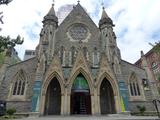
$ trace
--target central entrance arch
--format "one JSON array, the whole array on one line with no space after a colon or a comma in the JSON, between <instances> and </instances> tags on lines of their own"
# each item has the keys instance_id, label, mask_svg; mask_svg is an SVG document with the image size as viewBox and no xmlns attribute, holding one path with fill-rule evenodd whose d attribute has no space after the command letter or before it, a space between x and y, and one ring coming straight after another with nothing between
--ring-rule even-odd
<instances>
[{"instance_id":1,"label":"central entrance arch","mask_svg":"<svg viewBox=\"0 0 160 120\"><path fill-rule=\"evenodd\" d=\"M87 81L84 76L80 73L75 79L73 85L72 84L71 95L71 101L70 105L71 109L71 114L91 114L91 99L89 86Z\"/></svg>"}]
</instances>

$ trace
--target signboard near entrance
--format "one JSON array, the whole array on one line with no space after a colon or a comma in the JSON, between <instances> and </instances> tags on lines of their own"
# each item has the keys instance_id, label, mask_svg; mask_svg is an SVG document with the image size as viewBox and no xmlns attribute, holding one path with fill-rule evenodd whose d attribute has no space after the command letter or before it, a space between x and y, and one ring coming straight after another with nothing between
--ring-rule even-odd
<instances>
[{"instance_id":1,"label":"signboard near entrance","mask_svg":"<svg viewBox=\"0 0 160 120\"><path fill-rule=\"evenodd\" d=\"M128 91L124 81L119 81L119 86L121 98L121 102L122 112L128 111Z\"/></svg>"},{"instance_id":2,"label":"signboard near entrance","mask_svg":"<svg viewBox=\"0 0 160 120\"><path fill-rule=\"evenodd\" d=\"M41 85L41 81L35 81L35 83L33 87L33 91L32 104L32 112L38 112L39 108L39 101L40 97Z\"/></svg>"}]
</instances>

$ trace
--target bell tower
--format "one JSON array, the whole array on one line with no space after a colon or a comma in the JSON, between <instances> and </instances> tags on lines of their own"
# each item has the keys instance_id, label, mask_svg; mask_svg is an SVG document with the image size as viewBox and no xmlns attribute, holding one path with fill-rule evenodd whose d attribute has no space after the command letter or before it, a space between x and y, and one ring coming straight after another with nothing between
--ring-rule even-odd
<instances>
[{"instance_id":1,"label":"bell tower","mask_svg":"<svg viewBox=\"0 0 160 120\"><path fill-rule=\"evenodd\" d=\"M103 52L107 55L109 62L113 61L114 60L113 58L114 56L112 55L115 55L119 57L120 59L120 52L117 46L116 40L116 36L113 30L113 27L116 25L114 25L112 20L107 14L104 7L103 6L102 14L101 18L99 22L99 27L101 34L101 47Z\"/></svg>"},{"instance_id":2,"label":"bell tower","mask_svg":"<svg viewBox=\"0 0 160 120\"><path fill-rule=\"evenodd\" d=\"M39 44L37 48L37 53L38 63L36 73L33 89L32 106L31 110L32 110L33 113L39 112L39 103L41 92L41 87L44 73L47 68L45 67L52 62L51 61L53 56L54 51L54 47L55 39L54 41L55 32L58 26L58 19L56 15L55 16L54 4L52 4L52 6L47 15L45 16L43 22L42 20L43 26L43 27L40 34L40 39Z\"/></svg>"},{"instance_id":3,"label":"bell tower","mask_svg":"<svg viewBox=\"0 0 160 120\"><path fill-rule=\"evenodd\" d=\"M49 64L51 59L52 59L54 51L54 47L55 39L54 41L55 32L58 27L58 19L55 13L54 6L54 4L52 4L52 6L46 16L44 16L44 18L42 22L43 23L43 27L40 34L40 38L39 49L38 57L41 58L39 57L43 55L41 54L45 54L47 62L47 64Z\"/></svg>"}]
</instances>

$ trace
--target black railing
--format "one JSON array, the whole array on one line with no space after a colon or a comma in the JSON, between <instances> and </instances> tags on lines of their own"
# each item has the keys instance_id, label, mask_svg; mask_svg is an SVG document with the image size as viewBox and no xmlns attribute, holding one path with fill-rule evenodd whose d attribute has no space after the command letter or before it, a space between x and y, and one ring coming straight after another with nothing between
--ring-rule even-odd
<instances>
[{"instance_id":1,"label":"black railing","mask_svg":"<svg viewBox=\"0 0 160 120\"><path fill-rule=\"evenodd\" d=\"M152 101L156 109L158 117L160 118L160 113L158 105L160 105L160 100L156 99L155 99Z\"/></svg>"}]
</instances>

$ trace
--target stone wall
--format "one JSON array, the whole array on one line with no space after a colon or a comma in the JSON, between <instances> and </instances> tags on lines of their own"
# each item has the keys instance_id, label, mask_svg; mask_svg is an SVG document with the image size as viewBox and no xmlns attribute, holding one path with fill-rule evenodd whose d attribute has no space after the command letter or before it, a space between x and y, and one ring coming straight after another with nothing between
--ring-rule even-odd
<instances>
[{"instance_id":1,"label":"stone wall","mask_svg":"<svg viewBox=\"0 0 160 120\"><path fill-rule=\"evenodd\" d=\"M12 85L15 78L16 73L20 70L23 69L21 70L25 71L27 78L27 88L26 95L25 99L30 99L32 95L32 88L34 83L35 75L36 70L37 62L36 58L34 58L27 60L10 66L9 66L6 72L4 80L3 79L2 84L0 88L0 100L5 100L10 99L9 97L9 93L11 90Z\"/></svg>"},{"instance_id":2,"label":"stone wall","mask_svg":"<svg viewBox=\"0 0 160 120\"><path fill-rule=\"evenodd\" d=\"M31 101L7 101L7 109L11 108L15 108L17 113L27 113L31 111Z\"/></svg>"},{"instance_id":3,"label":"stone wall","mask_svg":"<svg viewBox=\"0 0 160 120\"><path fill-rule=\"evenodd\" d=\"M155 109L153 103L150 101L129 101L129 111L130 109L131 113L135 113L139 112L139 108L138 110L137 105L141 106L145 106L147 112L151 112L155 111Z\"/></svg>"}]
</instances>

